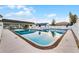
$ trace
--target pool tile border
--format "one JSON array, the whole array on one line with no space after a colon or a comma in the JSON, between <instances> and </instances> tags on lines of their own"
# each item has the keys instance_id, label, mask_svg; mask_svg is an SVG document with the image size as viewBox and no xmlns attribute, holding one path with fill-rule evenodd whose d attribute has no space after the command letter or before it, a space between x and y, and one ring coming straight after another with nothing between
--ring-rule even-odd
<instances>
[{"instance_id":1,"label":"pool tile border","mask_svg":"<svg viewBox=\"0 0 79 59\"><path fill-rule=\"evenodd\" d=\"M58 39L57 40L54 44L49 46L45 46L45 47L37 45L30 41L25 39L25 38L21 36L13 31L9 30L21 38L25 41L27 42L34 47L39 49L44 50L52 49L58 46L58 45L61 41L63 37L64 37L68 30Z\"/></svg>"}]
</instances>

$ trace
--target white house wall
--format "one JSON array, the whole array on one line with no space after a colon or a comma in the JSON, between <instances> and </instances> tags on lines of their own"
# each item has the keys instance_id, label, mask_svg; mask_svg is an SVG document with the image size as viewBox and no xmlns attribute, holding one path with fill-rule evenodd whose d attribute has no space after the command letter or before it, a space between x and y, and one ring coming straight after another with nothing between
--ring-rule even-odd
<instances>
[{"instance_id":1,"label":"white house wall","mask_svg":"<svg viewBox=\"0 0 79 59\"><path fill-rule=\"evenodd\" d=\"M4 23L0 22L0 39L1 41L1 36L3 28L3 24Z\"/></svg>"},{"instance_id":2,"label":"white house wall","mask_svg":"<svg viewBox=\"0 0 79 59\"><path fill-rule=\"evenodd\" d=\"M79 20L77 20L77 23L72 26L72 29L79 40Z\"/></svg>"}]
</instances>

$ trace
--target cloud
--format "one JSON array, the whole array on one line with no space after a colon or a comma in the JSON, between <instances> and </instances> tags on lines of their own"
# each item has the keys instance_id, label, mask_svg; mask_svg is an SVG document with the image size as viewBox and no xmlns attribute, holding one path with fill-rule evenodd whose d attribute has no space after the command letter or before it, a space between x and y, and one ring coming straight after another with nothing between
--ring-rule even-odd
<instances>
[{"instance_id":1,"label":"cloud","mask_svg":"<svg viewBox=\"0 0 79 59\"><path fill-rule=\"evenodd\" d=\"M19 9L26 11L35 11L34 8L25 6L26 5L8 5L5 7L8 7L10 9L14 9L21 10Z\"/></svg>"},{"instance_id":2,"label":"cloud","mask_svg":"<svg viewBox=\"0 0 79 59\"><path fill-rule=\"evenodd\" d=\"M33 17L33 12L35 12L35 9L31 7L29 7L22 5L23 6L19 5L8 5L10 6L6 6L10 9L14 9L17 10L15 9L19 10L16 12L12 11L12 10L4 16L6 17L10 17L11 19L12 16L16 18L17 16L17 18L21 18L23 15L23 17L26 16L26 18L29 17Z\"/></svg>"},{"instance_id":3,"label":"cloud","mask_svg":"<svg viewBox=\"0 0 79 59\"><path fill-rule=\"evenodd\" d=\"M16 5L16 8L21 9L22 8L26 8L26 6L22 5Z\"/></svg>"},{"instance_id":4,"label":"cloud","mask_svg":"<svg viewBox=\"0 0 79 59\"><path fill-rule=\"evenodd\" d=\"M33 14L34 11L35 13L35 9L31 7L29 7L22 5L10 5L6 6L10 9L20 10L16 12L13 12L13 10L9 12L11 13L6 14L6 16L14 16L12 15L18 16L22 16L23 15L28 16Z\"/></svg>"},{"instance_id":5,"label":"cloud","mask_svg":"<svg viewBox=\"0 0 79 59\"><path fill-rule=\"evenodd\" d=\"M30 20L36 23L49 23L50 25L51 22L52 21L46 18L33 18Z\"/></svg>"},{"instance_id":6,"label":"cloud","mask_svg":"<svg viewBox=\"0 0 79 59\"><path fill-rule=\"evenodd\" d=\"M69 22L69 17L66 17L62 18L56 17L55 21L56 19L56 22Z\"/></svg>"},{"instance_id":7,"label":"cloud","mask_svg":"<svg viewBox=\"0 0 79 59\"><path fill-rule=\"evenodd\" d=\"M25 6L23 5L8 5L5 7L7 7L11 9L16 9L14 8L18 9L25 8Z\"/></svg>"},{"instance_id":8,"label":"cloud","mask_svg":"<svg viewBox=\"0 0 79 59\"><path fill-rule=\"evenodd\" d=\"M17 7L14 5L7 5L6 7L10 8L8 9L13 9Z\"/></svg>"},{"instance_id":9,"label":"cloud","mask_svg":"<svg viewBox=\"0 0 79 59\"><path fill-rule=\"evenodd\" d=\"M1 7L0 5L0 9L3 9L2 5Z\"/></svg>"},{"instance_id":10,"label":"cloud","mask_svg":"<svg viewBox=\"0 0 79 59\"><path fill-rule=\"evenodd\" d=\"M57 15L55 14L48 14L47 16L48 18L55 17Z\"/></svg>"},{"instance_id":11,"label":"cloud","mask_svg":"<svg viewBox=\"0 0 79 59\"><path fill-rule=\"evenodd\" d=\"M14 12L8 13L4 16L8 17L6 16L10 17L11 16L17 16L15 17L19 16L17 17L22 16L32 16L33 14L29 11L17 11L19 12Z\"/></svg>"}]
</instances>

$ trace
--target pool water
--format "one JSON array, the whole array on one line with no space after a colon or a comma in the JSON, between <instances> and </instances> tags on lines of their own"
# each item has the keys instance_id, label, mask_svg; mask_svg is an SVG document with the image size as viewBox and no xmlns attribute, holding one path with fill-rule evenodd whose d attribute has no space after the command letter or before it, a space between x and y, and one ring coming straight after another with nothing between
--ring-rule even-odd
<instances>
[{"instance_id":1,"label":"pool water","mask_svg":"<svg viewBox=\"0 0 79 59\"><path fill-rule=\"evenodd\" d=\"M32 42L37 45L42 46L48 46L54 44L58 39L59 38L67 31L65 30L49 30L45 31L47 30L44 31L32 30L16 30L18 31L15 30L16 33L21 36L27 40L31 41Z\"/></svg>"}]
</instances>

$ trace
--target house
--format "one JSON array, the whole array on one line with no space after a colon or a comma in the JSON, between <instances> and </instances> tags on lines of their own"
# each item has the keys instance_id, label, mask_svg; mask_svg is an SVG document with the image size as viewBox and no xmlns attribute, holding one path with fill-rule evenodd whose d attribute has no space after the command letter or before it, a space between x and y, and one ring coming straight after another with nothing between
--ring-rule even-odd
<instances>
[{"instance_id":1,"label":"house","mask_svg":"<svg viewBox=\"0 0 79 59\"><path fill-rule=\"evenodd\" d=\"M48 29L49 28L49 24L47 23L37 23L36 22L35 27L32 28L34 29L41 30Z\"/></svg>"},{"instance_id":2,"label":"house","mask_svg":"<svg viewBox=\"0 0 79 59\"><path fill-rule=\"evenodd\" d=\"M7 29L16 28L29 28L36 23L32 22L21 21L9 19L3 19L1 20L0 21L2 24L3 22L3 28L9 28Z\"/></svg>"},{"instance_id":3,"label":"house","mask_svg":"<svg viewBox=\"0 0 79 59\"><path fill-rule=\"evenodd\" d=\"M40 27L44 26L44 27L48 26L48 23L36 23L36 26Z\"/></svg>"},{"instance_id":4,"label":"house","mask_svg":"<svg viewBox=\"0 0 79 59\"><path fill-rule=\"evenodd\" d=\"M68 22L59 22L54 25L56 26L65 26L69 24Z\"/></svg>"}]
</instances>

